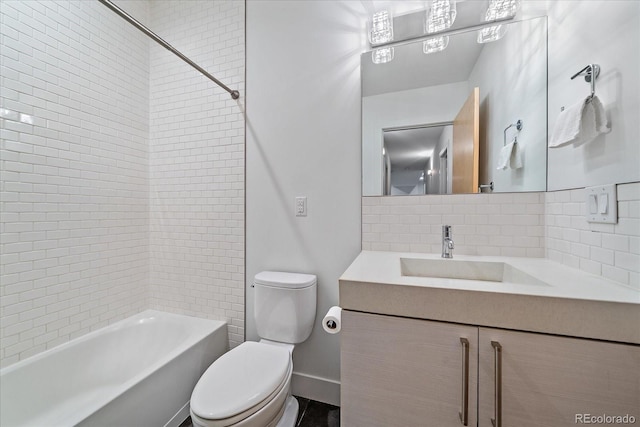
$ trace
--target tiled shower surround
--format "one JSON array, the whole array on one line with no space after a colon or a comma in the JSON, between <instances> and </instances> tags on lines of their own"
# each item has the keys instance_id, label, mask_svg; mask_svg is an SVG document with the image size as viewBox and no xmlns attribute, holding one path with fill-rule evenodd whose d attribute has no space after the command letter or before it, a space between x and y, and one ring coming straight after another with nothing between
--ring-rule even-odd
<instances>
[{"instance_id":1,"label":"tiled shower surround","mask_svg":"<svg viewBox=\"0 0 640 427\"><path fill-rule=\"evenodd\" d=\"M589 224L585 218L584 189L537 193L462 195L444 196L362 197L362 246L364 250L441 253L441 225L446 224L453 225L454 254L543 257L640 289L640 183L617 184L618 206L618 224Z\"/></svg>"},{"instance_id":2,"label":"tiled shower surround","mask_svg":"<svg viewBox=\"0 0 640 427\"><path fill-rule=\"evenodd\" d=\"M149 307L228 321L230 342L232 346L243 340L243 236L244 126L240 102L232 101L226 93L96 1L2 1L1 126L1 262L0 361L3 367ZM244 1L117 1L119 5L230 86L244 92Z\"/></svg>"},{"instance_id":3,"label":"tiled shower surround","mask_svg":"<svg viewBox=\"0 0 640 427\"><path fill-rule=\"evenodd\" d=\"M227 320L231 347L244 341L244 117L240 105L244 105L244 1L154 1L150 11L153 28L189 57L231 88L240 88L241 97L238 101L156 43L151 46L150 199L151 216L150 245L151 254L150 287L151 308L201 317Z\"/></svg>"}]
</instances>

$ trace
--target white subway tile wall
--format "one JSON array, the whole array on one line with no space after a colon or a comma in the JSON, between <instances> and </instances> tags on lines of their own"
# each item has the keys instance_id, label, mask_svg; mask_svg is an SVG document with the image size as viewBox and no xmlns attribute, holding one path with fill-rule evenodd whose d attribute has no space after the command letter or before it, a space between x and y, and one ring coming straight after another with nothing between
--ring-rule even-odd
<instances>
[{"instance_id":1,"label":"white subway tile wall","mask_svg":"<svg viewBox=\"0 0 640 427\"><path fill-rule=\"evenodd\" d=\"M488 194L435 196L362 197L362 250L441 253L441 227L445 224L453 226L454 254L519 256L528 257L544 257L544 193L506 193L502 194Z\"/></svg>"},{"instance_id":2,"label":"white subway tile wall","mask_svg":"<svg viewBox=\"0 0 640 427\"><path fill-rule=\"evenodd\" d=\"M1 221L0 356L3 367L137 312L149 306L147 297L149 220L148 181L149 50L147 38L97 1L13 1L1 0L0 5L2 103L0 107L1 148ZM135 16L147 17L147 2L128 1L127 7Z\"/></svg>"},{"instance_id":3,"label":"white subway tile wall","mask_svg":"<svg viewBox=\"0 0 640 427\"><path fill-rule=\"evenodd\" d=\"M545 217L547 232L546 246L547 250L547 257L555 261L640 289L640 183L617 184L618 208L618 224L604 224L588 223L585 218L586 206L584 189L550 192L545 194L546 204Z\"/></svg>"},{"instance_id":4,"label":"white subway tile wall","mask_svg":"<svg viewBox=\"0 0 640 427\"><path fill-rule=\"evenodd\" d=\"M150 3L150 24L155 32L231 88L240 90L241 98L235 101L226 92L163 48L154 43L151 47L150 159L151 249L151 308L201 317L220 319L228 322L230 345L235 346L244 340L244 19L244 1L211 1L158 1Z\"/></svg>"}]
</instances>

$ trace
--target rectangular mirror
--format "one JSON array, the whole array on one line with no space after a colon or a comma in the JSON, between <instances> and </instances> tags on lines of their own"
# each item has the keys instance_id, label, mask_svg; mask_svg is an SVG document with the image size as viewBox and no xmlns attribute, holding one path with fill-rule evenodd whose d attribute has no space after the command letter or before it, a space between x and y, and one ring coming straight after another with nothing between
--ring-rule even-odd
<instances>
[{"instance_id":1,"label":"rectangular mirror","mask_svg":"<svg viewBox=\"0 0 640 427\"><path fill-rule=\"evenodd\" d=\"M492 192L546 191L547 161L547 18L541 17L522 21L496 23L483 27L500 36L496 41L480 43L482 27L476 27L446 35L386 47L385 63L373 63L373 51L361 55L362 88L362 148L363 196L445 194ZM429 53L436 44L440 50Z\"/></svg>"}]
</instances>

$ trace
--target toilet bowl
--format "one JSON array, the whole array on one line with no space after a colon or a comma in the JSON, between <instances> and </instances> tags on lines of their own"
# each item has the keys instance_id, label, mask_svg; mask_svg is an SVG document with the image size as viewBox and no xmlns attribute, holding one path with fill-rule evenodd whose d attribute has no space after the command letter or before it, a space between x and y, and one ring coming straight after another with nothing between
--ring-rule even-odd
<instances>
[{"instance_id":1,"label":"toilet bowl","mask_svg":"<svg viewBox=\"0 0 640 427\"><path fill-rule=\"evenodd\" d=\"M190 403L190 409L193 426L201 427L294 427L297 418L298 404L290 392L291 377L293 370L292 356L294 345L307 339L311 332L315 316L316 294L316 276L296 273L263 272L255 276L255 316L259 335L264 338L259 342L247 341L218 358L204 373L194 388Z\"/></svg>"},{"instance_id":2,"label":"toilet bowl","mask_svg":"<svg viewBox=\"0 0 640 427\"><path fill-rule=\"evenodd\" d=\"M277 425L273 422L281 419L289 393L292 370L291 348L265 342L246 342L222 356L207 369L194 389L191 402L192 421L194 426L213 427L241 426L245 427Z\"/></svg>"}]
</instances>

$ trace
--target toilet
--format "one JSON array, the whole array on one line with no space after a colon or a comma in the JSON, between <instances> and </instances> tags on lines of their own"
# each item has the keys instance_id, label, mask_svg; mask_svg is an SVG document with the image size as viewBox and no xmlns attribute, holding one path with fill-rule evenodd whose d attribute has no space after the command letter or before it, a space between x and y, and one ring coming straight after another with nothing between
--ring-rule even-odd
<instances>
[{"instance_id":1,"label":"toilet","mask_svg":"<svg viewBox=\"0 0 640 427\"><path fill-rule=\"evenodd\" d=\"M197 427L294 427L298 412L298 403L290 391L291 377L293 369L292 355L295 345L304 341L311 335L316 312L316 276L307 274L265 271L254 276L254 316L258 334L261 338L260 342L247 341L218 358L204 373L193 390L190 402L190 411L193 425Z\"/></svg>"}]
</instances>

